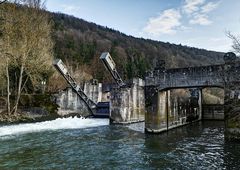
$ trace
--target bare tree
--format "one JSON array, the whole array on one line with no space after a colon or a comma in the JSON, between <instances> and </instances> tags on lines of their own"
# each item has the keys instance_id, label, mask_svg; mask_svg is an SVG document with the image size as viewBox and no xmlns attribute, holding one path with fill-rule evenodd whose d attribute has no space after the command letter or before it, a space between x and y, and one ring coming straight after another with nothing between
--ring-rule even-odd
<instances>
[{"instance_id":1,"label":"bare tree","mask_svg":"<svg viewBox=\"0 0 240 170\"><path fill-rule=\"evenodd\" d=\"M12 111L15 115L17 113L19 101L23 90L25 86L27 81L30 80L35 84L42 79L41 75L50 69L52 60L52 53L53 43L51 37L51 23L49 20L48 14L42 10L42 4L40 0L22 0L21 2L23 6L19 7L13 4L8 4L5 8L2 13L2 17L4 18L1 31L2 35L1 40L4 42L0 43L4 46L2 56L5 56L6 70L6 77L10 77L7 71L10 63L19 69L17 86L16 99Z\"/></svg>"},{"instance_id":2,"label":"bare tree","mask_svg":"<svg viewBox=\"0 0 240 170\"><path fill-rule=\"evenodd\" d=\"M4 74L6 79L7 97L7 111L9 115L10 113L10 109L11 105L10 104L10 93L11 95L10 86L10 80L9 69L13 63L11 51L13 46L12 42L12 37L14 37L13 27L15 22L14 23L13 17L14 19L15 7L12 5L3 5L5 6L1 6L1 10L0 17L2 20L2 22L0 24L1 28L0 31L2 35L1 34L0 45L0 56L2 68L3 71L5 71Z\"/></svg>"}]
</instances>

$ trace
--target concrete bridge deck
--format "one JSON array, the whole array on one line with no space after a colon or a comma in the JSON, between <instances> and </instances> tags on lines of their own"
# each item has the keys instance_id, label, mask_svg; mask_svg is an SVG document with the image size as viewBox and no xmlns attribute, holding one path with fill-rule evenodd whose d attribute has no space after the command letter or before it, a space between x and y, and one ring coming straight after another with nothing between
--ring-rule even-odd
<instances>
[{"instance_id":1,"label":"concrete bridge deck","mask_svg":"<svg viewBox=\"0 0 240 170\"><path fill-rule=\"evenodd\" d=\"M224 69L225 65L224 64L222 65L204 66L200 67L196 67L180 68L176 69L160 70L155 70L151 72L149 72L145 80L146 80L146 86L157 86L159 91L166 89L178 88L197 87L223 87L224 85L225 80Z\"/></svg>"}]
</instances>

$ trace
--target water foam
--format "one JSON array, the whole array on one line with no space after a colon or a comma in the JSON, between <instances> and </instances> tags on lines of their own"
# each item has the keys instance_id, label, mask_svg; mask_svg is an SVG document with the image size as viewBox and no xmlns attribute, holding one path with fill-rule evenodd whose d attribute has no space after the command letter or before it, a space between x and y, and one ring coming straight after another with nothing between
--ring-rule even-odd
<instances>
[{"instance_id":1,"label":"water foam","mask_svg":"<svg viewBox=\"0 0 240 170\"><path fill-rule=\"evenodd\" d=\"M15 135L28 133L53 130L68 129L81 129L85 128L96 127L100 126L109 125L109 119L89 119L81 118L73 117L75 118L70 117L68 118L60 118L50 121L41 122L35 123L27 123L23 124L13 125L4 126L0 127L0 137L3 138L7 136L15 136Z\"/></svg>"}]
</instances>

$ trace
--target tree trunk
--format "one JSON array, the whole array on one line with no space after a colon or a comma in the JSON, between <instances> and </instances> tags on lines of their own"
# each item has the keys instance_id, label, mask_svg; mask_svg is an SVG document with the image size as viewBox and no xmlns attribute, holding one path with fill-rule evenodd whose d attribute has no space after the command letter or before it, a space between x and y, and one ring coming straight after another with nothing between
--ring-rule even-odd
<instances>
[{"instance_id":1,"label":"tree trunk","mask_svg":"<svg viewBox=\"0 0 240 170\"><path fill-rule=\"evenodd\" d=\"M20 73L18 86L17 97L15 103L14 110L14 114L18 113L17 112L19 102L21 94L22 84L23 73L24 69L23 65L21 65Z\"/></svg>"},{"instance_id":2,"label":"tree trunk","mask_svg":"<svg viewBox=\"0 0 240 170\"><path fill-rule=\"evenodd\" d=\"M7 83L7 112L9 116L11 110L10 109L10 84L9 73L9 69L8 60L7 62L6 69Z\"/></svg>"}]
</instances>

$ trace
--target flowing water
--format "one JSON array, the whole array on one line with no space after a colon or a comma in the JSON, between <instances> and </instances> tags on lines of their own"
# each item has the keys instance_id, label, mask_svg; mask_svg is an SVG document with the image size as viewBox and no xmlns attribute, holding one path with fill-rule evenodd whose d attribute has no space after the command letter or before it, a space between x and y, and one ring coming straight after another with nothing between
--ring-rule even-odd
<instances>
[{"instance_id":1,"label":"flowing water","mask_svg":"<svg viewBox=\"0 0 240 170\"><path fill-rule=\"evenodd\" d=\"M240 169L240 143L228 142L224 140L224 126L223 122L199 122L158 135L154 135L144 134L144 124L142 123L124 126L114 125L109 125L108 119L93 119L71 118L65 118L46 122L5 126L0 127L0 169L96 169L166 169Z\"/></svg>"}]
</instances>

